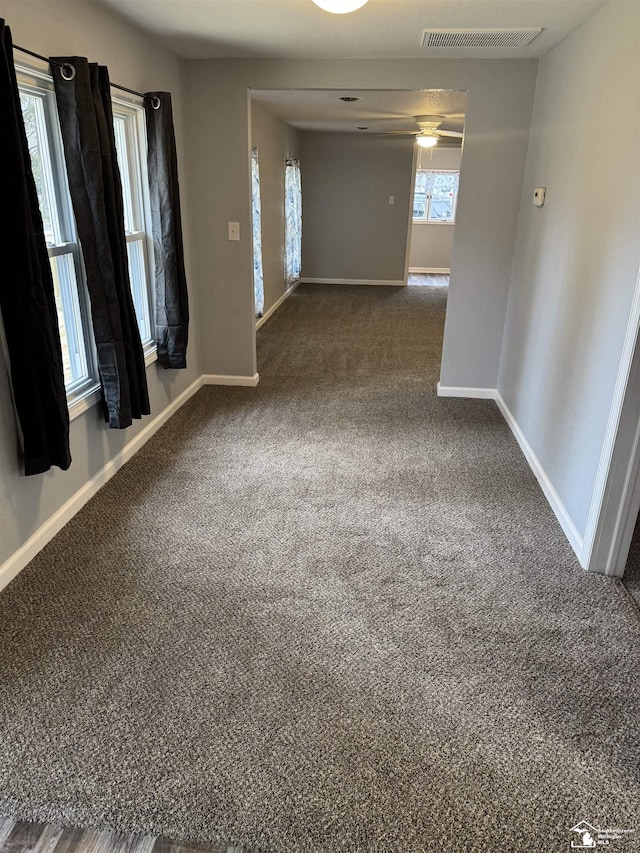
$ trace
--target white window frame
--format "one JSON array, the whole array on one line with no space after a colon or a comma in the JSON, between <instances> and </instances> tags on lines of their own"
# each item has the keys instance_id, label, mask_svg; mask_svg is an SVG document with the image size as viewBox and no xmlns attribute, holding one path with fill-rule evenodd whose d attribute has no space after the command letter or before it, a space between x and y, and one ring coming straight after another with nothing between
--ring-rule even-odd
<instances>
[{"instance_id":1,"label":"white window frame","mask_svg":"<svg viewBox=\"0 0 640 853\"><path fill-rule=\"evenodd\" d=\"M426 199L425 219L417 219L412 217L412 223L416 225L431 225L440 226L455 225L459 187L459 169L418 169L414 178L414 182L417 181L418 172L432 172L436 174L453 174L458 176L458 186L454 195L452 207L452 218L447 220L430 220L429 217L431 209L432 195L428 193Z\"/></svg>"},{"instance_id":2,"label":"white window frame","mask_svg":"<svg viewBox=\"0 0 640 853\"><path fill-rule=\"evenodd\" d=\"M47 74L25 66L17 65L16 70L19 92L38 98L43 105L44 125L39 129L47 144L49 159L43 158L44 181L47 185L49 201L55 202L55 210L51 211L54 239L46 245L50 260L63 257L71 258L76 287L70 287L61 282L64 315L67 334L70 343L76 342L80 345L75 359L79 359L86 373L83 377L65 385L70 418L75 418L92 406L100 399L100 389L85 272L71 202L52 78Z\"/></svg>"},{"instance_id":3,"label":"white window frame","mask_svg":"<svg viewBox=\"0 0 640 853\"><path fill-rule=\"evenodd\" d=\"M143 281L137 280L134 271L130 269L131 282L146 364L151 364L157 360L157 344L155 338L154 313L154 292L152 286L155 277L153 240L151 230L151 220L148 173L145 153L147 149L146 122L144 108L136 102L119 96L112 98L114 120L124 120L124 131L127 155L124 162L119 162L123 183L123 191L126 223L130 226L126 231L127 246L139 244L144 271Z\"/></svg>"}]
</instances>

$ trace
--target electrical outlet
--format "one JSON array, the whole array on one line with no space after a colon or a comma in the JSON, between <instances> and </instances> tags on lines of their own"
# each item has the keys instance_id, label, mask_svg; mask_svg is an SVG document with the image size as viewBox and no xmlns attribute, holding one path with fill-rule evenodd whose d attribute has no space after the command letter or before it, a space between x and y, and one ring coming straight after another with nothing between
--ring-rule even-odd
<instances>
[{"instance_id":1,"label":"electrical outlet","mask_svg":"<svg viewBox=\"0 0 640 853\"><path fill-rule=\"evenodd\" d=\"M395 205L395 196L391 195L389 198L389 205Z\"/></svg>"}]
</instances>

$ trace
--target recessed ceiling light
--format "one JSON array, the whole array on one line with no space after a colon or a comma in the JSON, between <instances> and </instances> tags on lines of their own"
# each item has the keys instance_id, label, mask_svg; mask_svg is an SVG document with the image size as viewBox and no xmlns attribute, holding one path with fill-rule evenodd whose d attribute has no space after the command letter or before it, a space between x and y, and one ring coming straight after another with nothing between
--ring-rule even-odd
<instances>
[{"instance_id":1,"label":"recessed ceiling light","mask_svg":"<svg viewBox=\"0 0 640 853\"><path fill-rule=\"evenodd\" d=\"M352 12L364 6L368 0L312 0L315 4L326 11L337 14L343 14Z\"/></svg>"},{"instance_id":2,"label":"recessed ceiling light","mask_svg":"<svg viewBox=\"0 0 640 853\"><path fill-rule=\"evenodd\" d=\"M340 96L340 100L347 103L351 103L354 102L359 101L362 99L360 97L346 96Z\"/></svg>"}]
</instances>

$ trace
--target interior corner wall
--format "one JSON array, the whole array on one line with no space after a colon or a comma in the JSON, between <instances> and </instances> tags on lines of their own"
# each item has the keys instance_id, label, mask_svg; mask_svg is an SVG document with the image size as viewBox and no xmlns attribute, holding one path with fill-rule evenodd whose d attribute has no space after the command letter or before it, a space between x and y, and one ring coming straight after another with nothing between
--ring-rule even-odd
<instances>
[{"instance_id":1,"label":"interior corner wall","mask_svg":"<svg viewBox=\"0 0 640 853\"><path fill-rule=\"evenodd\" d=\"M196 292L191 250L190 207L184 151L182 64L175 56L98 5L81 0L28 0L0 0L0 14L11 28L15 43L45 55L84 55L108 65L112 81L140 91L164 90L172 92L178 154L187 273L193 317L197 316ZM21 474L17 434L5 364L0 365L0 566L17 550L128 443L201 375L197 331L192 321L188 354L188 369L184 371L163 370L155 364L147 368L152 416L123 431L109 430L104 423L99 406L95 406L71 423L71 450L73 461L69 471L53 470L44 475L25 477ZM42 69L44 64L17 53L16 61Z\"/></svg>"},{"instance_id":2,"label":"interior corner wall","mask_svg":"<svg viewBox=\"0 0 640 853\"><path fill-rule=\"evenodd\" d=\"M287 290L285 282L285 165L286 159L300 159L300 133L294 128L277 118L261 102L251 99L251 124L252 146L258 149L260 173L260 187L262 222L262 243L264 290L264 314L270 309Z\"/></svg>"},{"instance_id":3,"label":"interior corner wall","mask_svg":"<svg viewBox=\"0 0 640 853\"><path fill-rule=\"evenodd\" d=\"M413 137L389 137L350 133L304 132L302 138L303 215L304 220L302 264L302 278L317 278L338 281L361 280L404 281L408 232L409 210L413 177ZM395 204L389 204L392 195Z\"/></svg>"},{"instance_id":4,"label":"interior corner wall","mask_svg":"<svg viewBox=\"0 0 640 853\"><path fill-rule=\"evenodd\" d=\"M579 533L584 535L640 261L640 97L640 7L635 1L615 0L605 5L576 32L540 61L513 272L504 337L499 390ZM541 209L532 206L533 189L546 186L546 203Z\"/></svg>"},{"instance_id":5,"label":"interior corner wall","mask_svg":"<svg viewBox=\"0 0 640 853\"><path fill-rule=\"evenodd\" d=\"M409 269L426 270L450 270L453 247L453 240L455 224L445 223L414 222L412 226L409 265ZM419 149L417 168L422 169L445 170L460 170L461 148L446 147L439 145L435 148L429 149Z\"/></svg>"},{"instance_id":6,"label":"interior corner wall","mask_svg":"<svg viewBox=\"0 0 640 853\"><path fill-rule=\"evenodd\" d=\"M255 332L252 273L248 97L251 89L371 89L416 90L428 88L468 91L463 157L441 376L444 385L496 388L501 346L537 68L537 60L220 60L192 60L186 63L188 148L192 193L204 373L247 375L255 373ZM240 221L241 242L232 243L227 240L227 221ZM309 226L303 222L303 243Z\"/></svg>"}]
</instances>

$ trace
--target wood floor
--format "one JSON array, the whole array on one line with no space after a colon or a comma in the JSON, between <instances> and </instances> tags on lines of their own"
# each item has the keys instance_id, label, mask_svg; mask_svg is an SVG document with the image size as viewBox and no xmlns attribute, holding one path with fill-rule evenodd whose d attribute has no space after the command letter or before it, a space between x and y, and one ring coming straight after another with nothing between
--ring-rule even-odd
<instances>
[{"instance_id":1,"label":"wood floor","mask_svg":"<svg viewBox=\"0 0 640 853\"><path fill-rule=\"evenodd\" d=\"M250 853L249 848L215 844L197 844L176 842L164 838L160 838L86 829L56 827L49 825L9 820L0 818L0 853Z\"/></svg>"}]
</instances>

